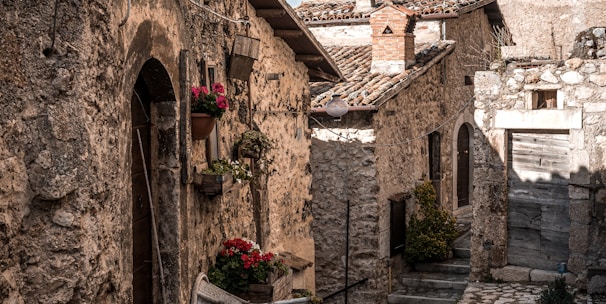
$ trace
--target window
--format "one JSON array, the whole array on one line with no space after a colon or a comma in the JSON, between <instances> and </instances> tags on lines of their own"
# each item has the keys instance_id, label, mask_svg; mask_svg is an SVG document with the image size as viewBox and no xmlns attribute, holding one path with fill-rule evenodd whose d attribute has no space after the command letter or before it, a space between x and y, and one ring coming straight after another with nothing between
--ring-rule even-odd
<instances>
[{"instance_id":1,"label":"window","mask_svg":"<svg viewBox=\"0 0 606 304\"><path fill-rule=\"evenodd\" d=\"M536 91L532 91L531 98L531 109L535 110L536 109L558 109L557 94L557 90L538 90Z\"/></svg>"},{"instance_id":2,"label":"window","mask_svg":"<svg viewBox=\"0 0 606 304\"><path fill-rule=\"evenodd\" d=\"M474 85L474 76L464 76L464 84L467 85Z\"/></svg>"},{"instance_id":3,"label":"window","mask_svg":"<svg viewBox=\"0 0 606 304\"><path fill-rule=\"evenodd\" d=\"M209 163L213 160L219 159L219 150L218 146L219 138L219 134L218 125L215 125L215 127L210 135L206 141L206 156ZM207 62L202 60L199 65L199 69L201 84L208 87L210 90L210 86L215 82L215 65L211 62Z\"/></svg>"}]
</instances>

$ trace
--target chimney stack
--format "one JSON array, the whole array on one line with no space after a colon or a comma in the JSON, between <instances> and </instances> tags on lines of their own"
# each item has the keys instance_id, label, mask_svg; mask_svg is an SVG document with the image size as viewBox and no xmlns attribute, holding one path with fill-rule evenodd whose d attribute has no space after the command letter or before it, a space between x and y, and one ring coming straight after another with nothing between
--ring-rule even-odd
<instances>
[{"instance_id":1,"label":"chimney stack","mask_svg":"<svg viewBox=\"0 0 606 304\"><path fill-rule=\"evenodd\" d=\"M372 31L372 57L371 72L392 74L401 73L410 66L415 63L414 30L417 15L415 11L388 3L382 6L370 15L370 23Z\"/></svg>"}]
</instances>

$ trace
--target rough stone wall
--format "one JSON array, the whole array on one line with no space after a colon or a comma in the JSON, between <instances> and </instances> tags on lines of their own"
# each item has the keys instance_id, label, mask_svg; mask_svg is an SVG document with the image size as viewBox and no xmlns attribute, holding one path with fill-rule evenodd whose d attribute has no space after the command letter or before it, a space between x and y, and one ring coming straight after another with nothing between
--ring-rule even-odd
<instances>
[{"instance_id":1,"label":"rough stone wall","mask_svg":"<svg viewBox=\"0 0 606 304\"><path fill-rule=\"evenodd\" d=\"M0 14L5 26L0 30L2 58L0 64L0 241L0 298L9 303L27 303L38 301L57 303L132 303L131 154L130 97L139 71L151 57L163 68L157 71L162 92L152 104L154 146L151 181L154 188L153 201L158 210L159 239L165 268L167 299L173 303L187 303L194 277L213 261L221 242L229 237L256 237L250 185L245 185L221 197L209 198L199 193L191 184L192 167L204 164L205 146L203 141L190 142L188 134L187 101L189 86L199 81L197 64L203 59L216 64L217 80L225 84L231 108L220 122L219 154L229 158L234 140L247 126L247 83L226 79L226 56L230 54L235 33L244 34L244 26L229 23L187 4L180 6L172 1L156 1L143 5L134 2L126 19L126 0L117 4L95 1L86 4L59 2L54 45L52 41L54 7L45 3L4 2ZM265 249L287 249L313 261L313 244L309 230L310 217L305 203L309 198L310 173L306 170L310 141L306 135L306 121L300 114L280 114L254 115L255 124L278 142L274 151L276 172L269 180L269 191L263 191L261 203L266 205L263 214L267 219ZM308 103L306 67L294 61L294 55L282 40L273 36L266 21L252 16L251 33L262 41L262 57L254 66L252 91L254 109L301 112ZM243 3L230 2L215 3L214 9L235 19L243 17ZM284 73L278 82L267 81L267 73ZM183 58L180 50L189 50ZM309 281L313 285L312 270Z\"/></svg>"},{"instance_id":2,"label":"rough stone wall","mask_svg":"<svg viewBox=\"0 0 606 304\"><path fill-rule=\"evenodd\" d=\"M606 148L606 123L606 63L602 60L584 60L576 58L568 60L563 64L557 62L524 69L511 64L505 73L483 72L476 73L476 85L475 120L479 127L476 133L475 184L473 208L474 220L472 230L472 279L478 279L488 274L489 269L507 265L507 179L505 162L507 155L506 141L508 129L553 129L568 130L570 138L570 180L569 191L571 224L570 231L568 270L577 275L577 284L581 286L591 285L591 279L587 277L588 269L605 267L604 242L606 207L604 183L606 176L604 152ZM528 96L535 90L557 90L557 109L547 110L533 110L528 105ZM522 117L515 121L511 117Z\"/></svg>"},{"instance_id":3,"label":"rough stone wall","mask_svg":"<svg viewBox=\"0 0 606 304\"><path fill-rule=\"evenodd\" d=\"M593 26L604 26L603 12L606 8L606 2L598 0L560 1L542 0L498 0L503 16L511 31L517 49L515 53L521 56L542 57L548 57L552 59L567 59L573 48L573 42L579 33Z\"/></svg>"},{"instance_id":4,"label":"rough stone wall","mask_svg":"<svg viewBox=\"0 0 606 304\"><path fill-rule=\"evenodd\" d=\"M377 232L379 216L376 195L379 190L378 182L376 178L376 158L373 147L363 147L374 138L373 130L369 128L370 112L352 112L345 115L339 123L327 116L317 118L328 130L324 129L312 120L313 130L311 168L313 175L312 191L313 195L313 227L316 250L316 282L318 294L324 297L337 291L345 286L345 278L347 230L347 205L349 200L349 258L348 285L369 277L369 282L349 290L349 303L382 303L385 299L385 266L378 258L379 241ZM340 294L330 299L325 299L325 303L344 303L344 294ZM340 137L329 131L339 133Z\"/></svg>"}]
</instances>

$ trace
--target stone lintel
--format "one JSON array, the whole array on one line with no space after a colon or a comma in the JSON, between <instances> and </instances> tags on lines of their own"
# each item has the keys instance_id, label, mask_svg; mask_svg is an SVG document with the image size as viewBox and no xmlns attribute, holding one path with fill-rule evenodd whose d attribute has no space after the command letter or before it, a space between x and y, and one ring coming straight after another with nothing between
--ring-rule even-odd
<instances>
[{"instance_id":1,"label":"stone lintel","mask_svg":"<svg viewBox=\"0 0 606 304\"><path fill-rule=\"evenodd\" d=\"M500 110L496 111L495 122L495 128L512 129L544 129L555 130L578 129L582 129L582 111L579 109L569 109L565 110Z\"/></svg>"}]
</instances>

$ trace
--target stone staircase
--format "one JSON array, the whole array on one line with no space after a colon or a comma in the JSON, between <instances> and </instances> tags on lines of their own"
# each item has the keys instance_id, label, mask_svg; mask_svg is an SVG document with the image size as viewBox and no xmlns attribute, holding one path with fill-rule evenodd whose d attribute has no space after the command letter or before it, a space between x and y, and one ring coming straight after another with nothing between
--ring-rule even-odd
<instances>
[{"instance_id":1,"label":"stone staircase","mask_svg":"<svg viewBox=\"0 0 606 304\"><path fill-rule=\"evenodd\" d=\"M469 262L470 254L470 231L468 230L455 241L452 258L444 262L437 263L419 264L415 265L415 271L403 275L400 282L402 287L398 290L388 296L388 303L393 304L437 304L456 303L463 293L468 283L468 278L470 270Z\"/></svg>"}]
</instances>

